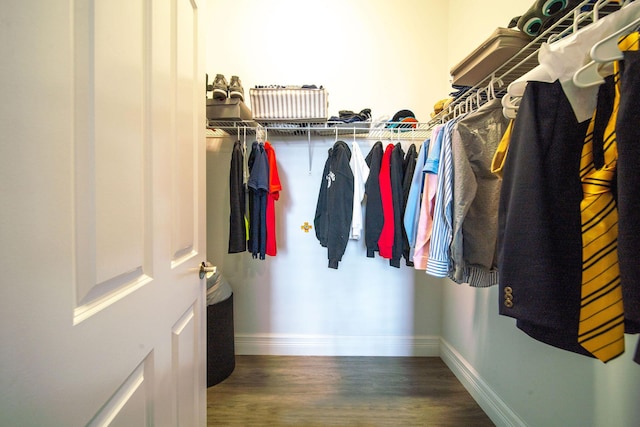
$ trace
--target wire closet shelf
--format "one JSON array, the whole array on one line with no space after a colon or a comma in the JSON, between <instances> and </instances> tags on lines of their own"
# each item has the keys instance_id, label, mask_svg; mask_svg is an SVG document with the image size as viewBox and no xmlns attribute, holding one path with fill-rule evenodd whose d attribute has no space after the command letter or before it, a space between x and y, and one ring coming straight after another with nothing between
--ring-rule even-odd
<instances>
[{"instance_id":1,"label":"wire closet shelf","mask_svg":"<svg viewBox=\"0 0 640 427\"><path fill-rule=\"evenodd\" d=\"M426 128L431 129L436 125L447 121L461 114L475 110L489 99L502 97L506 92L508 85L534 68L538 65L537 55L540 48L545 42L550 44L567 36L595 22L599 19L622 8L633 0L622 1L614 0L586 0L581 2L538 35L490 74L468 89L428 122Z\"/></svg>"},{"instance_id":2,"label":"wire closet shelf","mask_svg":"<svg viewBox=\"0 0 640 427\"><path fill-rule=\"evenodd\" d=\"M303 121L294 122L274 121L213 121L209 120L207 130L207 137L230 137L242 138L246 136L254 136L259 140L267 140L269 135L286 136L316 136L342 138L364 138L386 140L424 140L429 136L430 130L428 123L424 122L407 123L399 122L371 122L371 121L351 123L324 121L307 122Z\"/></svg>"}]
</instances>

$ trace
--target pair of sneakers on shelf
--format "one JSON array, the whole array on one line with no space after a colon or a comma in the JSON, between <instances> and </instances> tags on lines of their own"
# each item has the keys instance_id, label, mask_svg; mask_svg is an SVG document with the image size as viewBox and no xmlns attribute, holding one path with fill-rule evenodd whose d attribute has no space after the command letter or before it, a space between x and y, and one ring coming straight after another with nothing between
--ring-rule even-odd
<instances>
[{"instance_id":1,"label":"pair of sneakers on shelf","mask_svg":"<svg viewBox=\"0 0 640 427\"><path fill-rule=\"evenodd\" d=\"M224 101L228 98L238 98L242 101L244 101L244 91L239 76L232 76L229 84L223 74L217 74L211 86L211 89L213 93L213 98L220 101Z\"/></svg>"}]
</instances>

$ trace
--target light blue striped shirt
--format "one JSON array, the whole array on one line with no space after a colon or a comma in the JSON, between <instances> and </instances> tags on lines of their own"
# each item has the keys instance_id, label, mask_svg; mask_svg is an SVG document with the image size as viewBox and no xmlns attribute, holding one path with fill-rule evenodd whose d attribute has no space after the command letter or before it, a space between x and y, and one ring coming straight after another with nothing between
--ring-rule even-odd
<instances>
[{"instance_id":1,"label":"light blue striped shirt","mask_svg":"<svg viewBox=\"0 0 640 427\"><path fill-rule=\"evenodd\" d=\"M451 120L445 124L442 131L443 135L440 154L438 173L439 178L435 201L432 230L426 273L436 277L448 277L450 266L450 246L452 239L452 211L453 189L453 166L451 136L453 128L460 118Z\"/></svg>"}]
</instances>

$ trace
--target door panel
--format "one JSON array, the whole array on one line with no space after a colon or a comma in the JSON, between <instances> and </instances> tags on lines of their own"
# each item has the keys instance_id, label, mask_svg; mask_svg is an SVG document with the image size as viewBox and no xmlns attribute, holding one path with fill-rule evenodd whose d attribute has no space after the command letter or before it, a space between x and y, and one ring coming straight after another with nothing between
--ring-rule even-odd
<instances>
[{"instance_id":1,"label":"door panel","mask_svg":"<svg viewBox=\"0 0 640 427\"><path fill-rule=\"evenodd\" d=\"M88 46L89 56L93 61L89 68L93 73L93 83L87 92L89 96L89 105L93 105L93 131L95 187L96 283L114 282L123 286L143 274L145 220L144 212L150 210L149 184L145 179L151 166L147 148L148 139L144 125L152 112L152 106L144 102L148 97L147 83L151 78L144 51L145 41L149 39L150 8L141 0L95 1L93 26L88 28L87 39L94 44Z\"/></svg>"},{"instance_id":2,"label":"door panel","mask_svg":"<svg viewBox=\"0 0 640 427\"><path fill-rule=\"evenodd\" d=\"M150 356L141 364L134 371L88 424L88 427L115 426L129 426L136 425L140 426L153 425L153 417L151 404L153 396L153 386L151 382L152 360ZM146 370L148 375L144 375Z\"/></svg>"},{"instance_id":3,"label":"door panel","mask_svg":"<svg viewBox=\"0 0 640 427\"><path fill-rule=\"evenodd\" d=\"M198 348L193 344L197 342L198 332L198 327L197 310L192 306L182 317L172 329L172 350L173 372L176 383L176 394L178 421L177 425L184 426L196 425L196 420L193 415L197 413L198 397L198 378L199 372L193 368L198 366Z\"/></svg>"},{"instance_id":4,"label":"door panel","mask_svg":"<svg viewBox=\"0 0 640 427\"><path fill-rule=\"evenodd\" d=\"M3 269L0 308L0 425L104 426L163 425L205 426L206 422L205 322L204 281L198 278L197 265L205 259L205 192L204 83L199 3L182 0L52 0L45 2L4 1L0 39L10 42L0 44L0 79L10 83L0 107L0 121L8 143L0 144L0 180L3 214L0 223L0 260Z\"/></svg>"},{"instance_id":5,"label":"door panel","mask_svg":"<svg viewBox=\"0 0 640 427\"><path fill-rule=\"evenodd\" d=\"M197 195L194 191L193 181L198 170L194 162L198 158L194 155L197 147L194 143L202 123L192 107L201 94L197 72L198 63L194 61L194 52L197 52L197 17L195 4L188 0L174 0L174 5L176 12L174 24L172 27L178 42L172 56L172 67L175 71L176 84L175 101L174 105L177 133L173 139L174 146L173 179L174 196L173 211L173 261L178 264L191 258L191 254L195 251L194 240L197 234L195 227L196 222Z\"/></svg>"},{"instance_id":6,"label":"door panel","mask_svg":"<svg viewBox=\"0 0 640 427\"><path fill-rule=\"evenodd\" d=\"M148 1L76 2L73 35L75 43L75 68L74 73L75 113L74 117L76 164L75 182L76 194L77 235L79 239L76 256L78 267L76 323L117 301L149 281L152 257L150 239L153 225L151 221L152 203L150 177L149 133L146 125L151 120L152 106L149 102L149 82L151 78L148 57L144 50L150 35L150 6Z\"/></svg>"}]
</instances>

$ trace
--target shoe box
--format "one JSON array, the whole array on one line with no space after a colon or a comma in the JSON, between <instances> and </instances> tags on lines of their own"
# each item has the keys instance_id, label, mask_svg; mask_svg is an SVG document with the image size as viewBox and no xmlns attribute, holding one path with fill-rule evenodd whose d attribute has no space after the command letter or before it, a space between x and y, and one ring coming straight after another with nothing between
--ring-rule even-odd
<instances>
[{"instance_id":1,"label":"shoe box","mask_svg":"<svg viewBox=\"0 0 640 427\"><path fill-rule=\"evenodd\" d=\"M252 115L251 111L243 101L239 98L228 98L223 101L210 98L207 98L206 103L206 109L207 119L211 121L243 121L252 119Z\"/></svg>"},{"instance_id":2,"label":"shoe box","mask_svg":"<svg viewBox=\"0 0 640 427\"><path fill-rule=\"evenodd\" d=\"M471 53L450 70L453 85L470 86L474 86L488 76L507 60L530 42L531 38L524 33L517 30L499 27L482 43Z\"/></svg>"}]
</instances>

